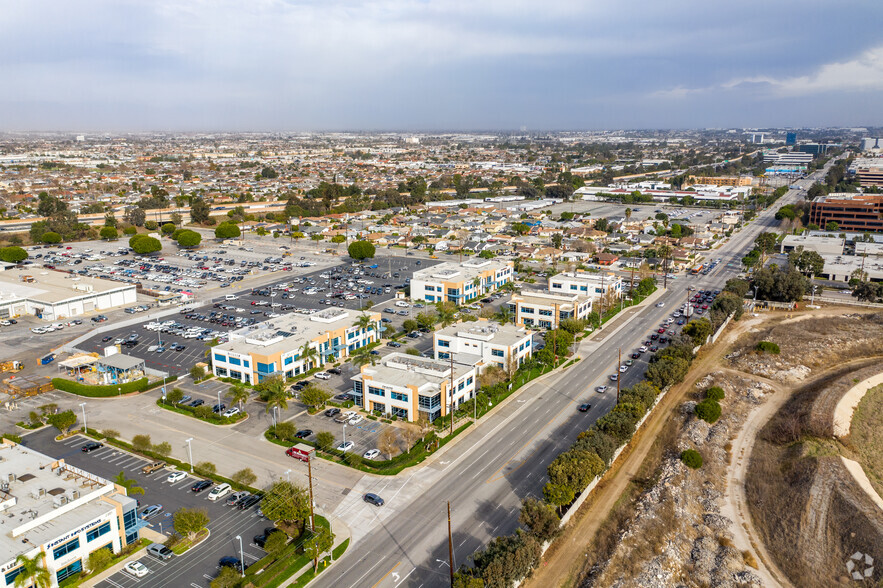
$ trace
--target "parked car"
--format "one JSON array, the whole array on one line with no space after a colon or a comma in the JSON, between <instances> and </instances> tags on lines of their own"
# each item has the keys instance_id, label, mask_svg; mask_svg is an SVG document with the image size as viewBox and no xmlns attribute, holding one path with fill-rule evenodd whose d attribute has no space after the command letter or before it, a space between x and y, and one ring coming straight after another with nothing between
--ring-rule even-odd
<instances>
[{"instance_id":1,"label":"parked car","mask_svg":"<svg viewBox=\"0 0 883 588\"><path fill-rule=\"evenodd\" d=\"M380 455L380 451L377 449L370 449L363 454L363 458L366 459L371 460L375 459Z\"/></svg>"},{"instance_id":2,"label":"parked car","mask_svg":"<svg viewBox=\"0 0 883 588\"><path fill-rule=\"evenodd\" d=\"M225 556L220 559L218 565L219 568L230 567L234 569L238 572L242 572L243 570L241 561L237 558L232 556Z\"/></svg>"},{"instance_id":3,"label":"parked car","mask_svg":"<svg viewBox=\"0 0 883 588\"><path fill-rule=\"evenodd\" d=\"M164 561L169 559L173 556L173 552L169 548L164 545L157 543L153 543L147 547L147 553L152 556Z\"/></svg>"},{"instance_id":4,"label":"parked car","mask_svg":"<svg viewBox=\"0 0 883 588\"><path fill-rule=\"evenodd\" d=\"M229 418L234 416L240 413L240 411L238 407L231 407L223 412L221 416L225 418Z\"/></svg>"},{"instance_id":5,"label":"parked car","mask_svg":"<svg viewBox=\"0 0 883 588\"><path fill-rule=\"evenodd\" d=\"M191 486L191 491L198 493L212 486L212 482L205 480L200 480Z\"/></svg>"},{"instance_id":6,"label":"parked car","mask_svg":"<svg viewBox=\"0 0 883 588\"><path fill-rule=\"evenodd\" d=\"M234 492L228 496L225 502L226 506L233 506L245 497L250 496L250 493L245 491L238 491Z\"/></svg>"},{"instance_id":7,"label":"parked car","mask_svg":"<svg viewBox=\"0 0 883 588\"><path fill-rule=\"evenodd\" d=\"M362 416L360 415L354 415L349 419L348 424L351 425L355 425L360 423L364 420Z\"/></svg>"},{"instance_id":8,"label":"parked car","mask_svg":"<svg viewBox=\"0 0 883 588\"><path fill-rule=\"evenodd\" d=\"M345 452L353 448L354 446L354 442L350 441L346 441L339 444L336 448L338 451L342 451Z\"/></svg>"},{"instance_id":9,"label":"parked car","mask_svg":"<svg viewBox=\"0 0 883 588\"><path fill-rule=\"evenodd\" d=\"M170 483L175 483L182 480L186 477L185 472L177 471L170 474L165 480Z\"/></svg>"},{"instance_id":10,"label":"parked car","mask_svg":"<svg viewBox=\"0 0 883 588\"><path fill-rule=\"evenodd\" d=\"M81 450L84 453L89 453L102 447L103 447L103 443L93 442L89 442L82 447Z\"/></svg>"},{"instance_id":11,"label":"parked car","mask_svg":"<svg viewBox=\"0 0 883 588\"><path fill-rule=\"evenodd\" d=\"M241 510L244 510L249 508L260 502L261 497L256 495L251 495L244 498L237 503L237 507Z\"/></svg>"},{"instance_id":12,"label":"parked car","mask_svg":"<svg viewBox=\"0 0 883 588\"><path fill-rule=\"evenodd\" d=\"M143 467L140 471L144 474L150 474L163 468L167 465L162 461L155 461Z\"/></svg>"},{"instance_id":13,"label":"parked car","mask_svg":"<svg viewBox=\"0 0 883 588\"><path fill-rule=\"evenodd\" d=\"M366 493L363 498L365 502L367 502L376 506L384 506L384 500L379 496L373 493Z\"/></svg>"},{"instance_id":14,"label":"parked car","mask_svg":"<svg viewBox=\"0 0 883 588\"><path fill-rule=\"evenodd\" d=\"M156 504L147 507L141 512L140 517L143 520L149 520L157 515L164 510L162 504Z\"/></svg>"},{"instance_id":15,"label":"parked car","mask_svg":"<svg viewBox=\"0 0 883 588\"><path fill-rule=\"evenodd\" d=\"M304 439L312 435L313 434L313 430L307 429L303 429L305 430L300 430L295 433L295 437L299 439Z\"/></svg>"},{"instance_id":16,"label":"parked car","mask_svg":"<svg viewBox=\"0 0 883 588\"><path fill-rule=\"evenodd\" d=\"M327 417L333 417L339 414L340 414L341 410L338 408L334 407L328 409L324 411L324 415Z\"/></svg>"},{"instance_id":17,"label":"parked car","mask_svg":"<svg viewBox=\"0 0 883 588\"><path fill-rule=\"evenodd\" d=\"M208 495L208 499L211 501L215 501L221 498L231 491L231 486L226 483L222 483L222 484L215 486Z\"/></svg>"},{"instance_id":18,"label":"parked car","mask_svg":"<svg viewBox=\"0 0 883 588\"><path fill-rule=\"evenodd\" d=\"M403 345L401 343L394 341L390 341L385 344L389 347L395 348L399 348Z\"/></svg>"},{"instance_id":19,"label":"parked car","mask_svg":"<svg viewBox=\"0 0 883 588\"><path fill-rule=\"evenodd\" d=\"M126 572L138 578L141 578L147 575L149 571L147 567L138 561L133 561L126 564L124 568Z\"/></svg>"},{"instance_id":20,"label":"parked car","mask_svg":"<svg viewBox=\"0 0 883 588\"><path fill-rule=\"evenodd\" d=\"M330 374L337 375L341 375L342 371L338 368L333 367L329 369L328 368L327 373Z\"/></svg>"},{"instance_id":21,"label":"parked car","mask_svg":"<svg viewBox=\"0 0 883 588\"><path fill-rule=\"evenodd\" d=\"M202 405L205 403L204 400L200 399L196 399L194 400L188 404L188 406L193 407L197 407Z\"/></svg>"},{"instance_id":22,"label":"parked car","mask_svg":"<svg viewBox=\"0 0 883 588\"><path fill-rule=\"evenodd\" d=\"M331 379L331 375L325 372L320 372L315 375L316 378L322 380L329 380Z\"/></svg>"},{"instance_id":23,"label":"parked car","mask_svg":"<svg viewBox=\"0 0 883 588\"><path fill-rule=\"evenodd\" d=\"M261 534L254 536L253 539L254 544L263 549L270 535L276 532L281 532L280 530L274 527L266 527Z\"/></svg>"}]
</instances>

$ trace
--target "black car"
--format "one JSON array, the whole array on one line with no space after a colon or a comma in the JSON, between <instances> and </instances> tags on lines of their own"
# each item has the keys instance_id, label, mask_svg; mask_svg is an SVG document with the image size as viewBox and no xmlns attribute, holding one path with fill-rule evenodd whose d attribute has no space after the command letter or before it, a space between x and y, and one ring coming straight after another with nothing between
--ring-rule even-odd
<instances>
[{"instance_id":1,"label":"black car","mask_svg":"<svg viewBox=\"0 0 883 588\"><path fill-rule=\"evenodd\" d=\"M227 408L225 404L221 403L222 404L216 404L212 406L212 409L214 413L219 413L223 411Z\"/></svg>"},{"instance_id":2,"label":"black car","mask_svg":"<svg viewBox=\"0 0 883 588\"><path fill-rule=\"evenodd\" d=\"M338 401L344 402L349 401L354 399L347 393L342 393L334 396L334 399Z\"/></svg>"},{"instance_id":3,"label":"black car","mask_svg":"<svg viewBox=\"0 0 883 588\"><path fill-rule=\"evenodd\" d=\"M204 400L200 399L196 399L194 400L187 405L191 407L196 407L200 406L204 404Z\"/></svg>"},{"instance_id":4,"label":"black car","mask_svg":"<svg viewBox=\"0 0 883 588\"><path fill-rule=\"evenodd\" d=\"M272 527L266 527L261 534L254 536L253 540L254 544L261 548L263 548L269 536L274 533L279 531L279 529Z\"/></svg>"},{"instance_id":5,"label":"black car","mask_svg":"<svg viewBox=\"0 0 883 588\"><path fill-rule=\"evenodd\" d=\"M376 506L384 506L384 500L379 496L375 494L371 493L366 493L363 498L365 502L367 502Z\"/></svg>"},{"instance_id":6,"label":"black car","mask_svg":"<svg viewBox=\"0 0 883 588\"><path fill-rule=\"evenodd\" d=\"M200 480L191 487L191 491L198 493L203 491L208 488L212 486L212 482L205 480Z\"/></svg>"},{"instance_id":7,"label":"black car","mask_svg":"<svg viewBox=\"0 0 883 588\"><path fill-rule=\"evenodd\" d=\"M179 404L183 404L188 402L192 399L190 395L184 395L178 403Z\"/></svg>"},{"instance_id":8,"label":"black car","mask_svg":"<svg viewBox=\"0 0 883 588\"><path fill-rule=\"evenodd\" d=\"M635 352L631 354L631 358L634 359L639 359L641 355L640 353L636 352Z\"/></svg>"},{"instance_id":9,"label":"black car","mask_svg":"<svg viewBox=\"0 0 883 588\"><path fill-rule=\"evenodd\" d=\"M338 368L334 368L334 367L327 370L326 371L331 374L337 375L341 375L342 371Z\"/></svg>"},{"instance_id":10,"label":"black car","mask_svg":"<svg viewBox=\"0 0 883 588\"><path fill-rule=\"evenodd\" d=\"M247 497L238 503L237 506L240 510L244 510L249 508L261 501L261 497L256 495L252 495Z\"/></svg>"},{"instance_id":11,"label":"black car","mask_svg":"<svg viewBox=\"0 0 883 588\"><path fill-rule=\"evenodd\" d=\"M414 339L419 338L421 334L416 331L412 331L407 334L407 337Z\"/></svg>"},{"instance_id":12,"label":"black car","mask_svg":"<svg viewBox=\"0 0 883 588\"><path fill-rule=\"evenodd\" d=\"M107 336L101 339L102 342L107 342L113 339L112 338L111 336Z\"/></svg>"},{"instance_id":13,"label":"black car","mask_svg":"<svg viewBox=\"0 0 883 588\"><path fill-rule=\"evenodd\" d=\"M293 386L292 384L291 389L294 391L300 391L307 387L308 385L307 381L303 381L296 382Z\"/></svg>"},{"instance_id":14,"label":"black car","mask_svg":"<svg viewBox=\"0 0 883 588\"><path fill-rule=\"evenodd\" d=\"M296 432L295 437L299 439L304 439L308 437L313 434L313 431L309 429L303 429L305 430L300 430Z\"/></svg>"},{"instance_id":15,"label":"black car","mask_svg":"<svg viewBox=\"0 0 883 588\"><path fill-rule=\"evenodd\" d=\"M581 412L586 412L591 409L592 405L587 403L579 405L578 410Z\"/></svg>"},{"instance_id":16,"label":"black car","mask_svg":"<svg viewBox=\"0 0 883 588\"><path fill-rule=\"evenodd\" d=\"M391 341L386 344L389 347L398 348L402 346L401 343L399 343L395 341Z\"/></svg>"},{"instance_id":17,"label":"black car","mask_svg":"<svg viewBox=\"0 0 883 588\"><path fill-rule=\"evenodd\" d=\"M341 412L340 409L335 407L336 408L330 408L328 409L324 412L325 416L329 417L333 417L337 415Z\"/></svg>"},{"instance_id":18,"label":"black car","mask_svg":"<svg viewBox=\"0 0 883 588\"><path fill-rule=\"evenodd\" d=\"M81 448L81 452L88 453L100 448L103 447L103 443L93 442L89 442Z\"/></svg>"},{"instance_id":19,"label":"black car","mask_svg":"<svg viewBox=\"0 0 883 588\"><path fill-rule=\"evenodd\" d=\"M218 563L218 568L230 567L234 569L238 572L242 572L242 563L238 558L230 556L225 556L220 559Z\"/></svg>"}]
</instances>

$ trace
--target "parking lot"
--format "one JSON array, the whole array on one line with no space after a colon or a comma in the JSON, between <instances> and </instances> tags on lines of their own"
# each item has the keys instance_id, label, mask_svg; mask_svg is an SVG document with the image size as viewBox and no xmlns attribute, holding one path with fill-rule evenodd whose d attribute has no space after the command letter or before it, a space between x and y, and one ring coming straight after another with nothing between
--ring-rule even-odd
<instances>
[{"instance_id":1,"label":"parking lot","mask_svg":"<svg viewBox=\"0 0 883 588\"><path fill-rule=\"evenodd\" d=\"M53 432L47 429L25 437L23 444L56 458L64 458L68 463L112 480L121 470L145 490L145 494L133 496L140 502L139 512L148 506L159 504L164 508L158 515L150 519L149 526L156 531L167 534L172 531L172 514L180 508L205 508L209 516L210 537L182 556L175 556L164 562L146 554L138 560L148 568L148 575L138 579L123 570L96 585L102 588L118 588L122 586L191 586L197 588L207 587L212 579L218 574L218 560L225 556L240 556L239 542L234 537L242 536L244 562L249 565L264 556L265 552L253 543L253 537L272 524L258 514L258 506L243 510L225 505L226 496L215 502L208 500L210 488L196 494L189 489L199 479L186 474L184 479L174 483L165 481L172 470L166 468L148 475L142 474L141 469L149 461L124 451L108 446L84 454L80 448L90 440L77 435L59 443L53 440Z\"/></svg>"}]
</instances>

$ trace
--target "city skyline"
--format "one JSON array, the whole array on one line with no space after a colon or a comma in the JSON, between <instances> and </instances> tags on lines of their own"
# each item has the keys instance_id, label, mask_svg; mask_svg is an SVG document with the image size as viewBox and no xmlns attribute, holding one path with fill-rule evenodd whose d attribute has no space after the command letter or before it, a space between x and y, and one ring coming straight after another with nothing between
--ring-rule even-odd
<instances>
[{"instance_id":1,"label":"city skyline","mask_svg":"<svg viewBox=\"0 0 883 588\"><path fill-rule=\"evenodd\" d=\"M0 26L6 92L0 100L0 129L8 131L44 130L115 131L208 131L461 130L752 127L777 126L871 126L883 123L872 96L883 87L883 42L878 29L883 7L852 3L856 11L837 5L806 6L787 1L752 10L750 6L695 6L688 2L574 6L573 2L483 2L479 5L451 2L300 3L269 0L246 4L163 1L144 5L135 2L13 3Z\"/></svg>"}]
</instances>

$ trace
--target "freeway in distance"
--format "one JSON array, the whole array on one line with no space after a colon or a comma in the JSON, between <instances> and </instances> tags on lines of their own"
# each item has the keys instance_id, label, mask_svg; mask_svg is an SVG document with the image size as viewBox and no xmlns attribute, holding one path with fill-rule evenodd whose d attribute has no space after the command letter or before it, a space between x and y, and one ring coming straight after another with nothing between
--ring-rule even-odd
<instances>
[{"instance_id":1,"label":"freeway in distance","mask_svg":"<svg viewBox=\"0 0 883 588\"><path fill-rule=\"evenodd\" d=\"M774 207L762 212L756 219L711 254L723 260L709 275L688 276L673 282L658 298L665 306L650 305L636 310L637 316L624 327L608 327L592 341L581 344L580 352L584 359L563 372L530 385L498 413L484 419L438 461L415 472L399 474L419 490L409 502L385 495L386 505L354 507L352 502L342 503L332 514L349 524L350 518L369 517L375 522L368 530L354 533L354 543L341 560L314 581L317 587L360 587L443 586L449 584L446 501L451 501L455 568L495 536L512 533L517 527L521 501L528 496L542 497L547 465L580 434L615 405L616 386L601 395L594 392L596 386L607 383L618 362L618 349L623 349L623 358L642 343L651 330L687 299L687 286L699 289L722 289L726 281L739 274L742 256L750 250L757 235L775 226L774 212L782 205L795 201L800 191L791 189ZM643 375L637 365L625 374L623 385L635 384ZM823 176L830 164L824 169L796 183L807 189L815 178ZM577 412L576 405L590 401L593 407L586 413Z\"/></svg>"}]
</instances>

